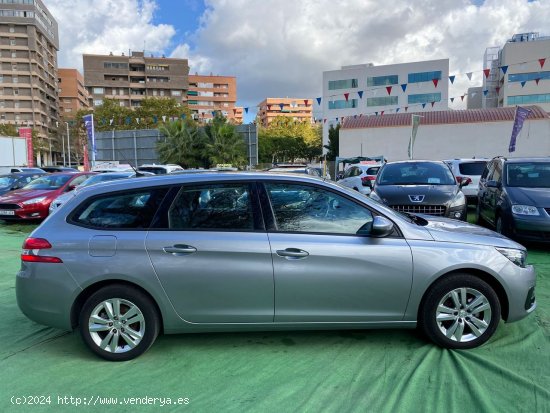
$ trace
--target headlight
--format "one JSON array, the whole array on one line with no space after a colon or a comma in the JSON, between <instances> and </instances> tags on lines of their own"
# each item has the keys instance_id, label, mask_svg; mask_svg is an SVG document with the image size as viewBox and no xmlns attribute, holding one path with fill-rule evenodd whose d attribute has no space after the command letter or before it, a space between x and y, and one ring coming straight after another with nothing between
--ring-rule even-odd
<instances>
[{"instance_id":1,"label":"headlight","mask_svg":"<svg viewBox=\"0 0 550 413\"><path fill-rule=\"evenodd\" d=\"M526 262L527 252L523 250L514 249L508 248L496 248L496 250L506 257L512 262L521 268L525 268Z\"/></svg>"},{"instance_id":2,"label":"headlight","mask_svg":"<svg viewBox=\"0 0 550 413\"><path fill-rule=\"evenodd\" d=\"M512 209L513 214L520 215L525 215L536 216L540 215L538 210L535 206L523 205L514 205L513 204Z\"/></svg>"},{"instance_id":3,"label":"headlight","mask_svg":"<svg viewBox=\"0 0 550 413\"><path fill-rule=\"evenodd\" d=\"M371 191L371 193L369 195L370 198L377 202L382 203L382 201L380 197L375 193L377 192Z\"/></svg>"},{"instance_id":4,"label":"headlight","mask_svg":"<svg viewBox=\"0 0 550 413\"><path fill-rule=\"evenodd\" d=\"M48 197L44 196L43 197L39 197L35 198L22 202L22 204L26 205L39 203L43 201Z\"/></svg>"},{"instance_id":5,"label":"headlight","mask_svg":"<svg viewBox=\"0 0 550 413\"><path fill-rule=\"evenodd\" d=\"M456 207L463 206L465 203L466 202L464 194L462 192L458 192L458 193L455 197L451 203L449 207L451 208Z\"/></svg>"}]
</instances>

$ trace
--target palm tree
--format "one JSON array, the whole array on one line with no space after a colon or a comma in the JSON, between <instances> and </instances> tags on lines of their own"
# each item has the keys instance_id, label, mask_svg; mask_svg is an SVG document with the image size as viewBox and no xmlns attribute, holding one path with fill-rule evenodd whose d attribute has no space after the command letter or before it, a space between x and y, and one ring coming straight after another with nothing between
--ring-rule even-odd
<instances>
[{"instance_id":1,"label":"palm tree","mask_svg":"<svg viewBox=\"0 0 550 413\"><path fill-rule=\"evenodd\" d=\"M204 129L208 138L208 142L206 146L209 154L209 158L212 164L230 164L234 166L244 166L247 162L246 147L242 138L236 130L235 126L228 123L226 119L220 115L216 115L212 122Z\"/></svg>"},{"instance_id":2,"label":"palm tree","mask_svg":"<svg viewBox=\"0 0 550 413\"><path fill-rule=\"evenodd\" d=\"M165 137L165 141L158 142L158 151L161 162L178 164L186 168L193 167L204 167L204 154L205 140L203 131L192 121L183 121L179 120L160 127L160 131Z\"/></svg>"}]
</instances>

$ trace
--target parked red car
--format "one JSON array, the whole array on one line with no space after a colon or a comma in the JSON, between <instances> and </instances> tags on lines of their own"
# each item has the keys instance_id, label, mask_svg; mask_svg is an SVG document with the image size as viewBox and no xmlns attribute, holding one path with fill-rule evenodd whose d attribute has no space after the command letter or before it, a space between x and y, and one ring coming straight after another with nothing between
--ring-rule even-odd
<instances>
[{"instance_id":1,"label":"parked red car","mask_svg":"<svg viewBox=\"0 0 550 413\"><path fill-rule=\"evenodd\" d=\"M0 196L0 219L9 220L14 219L33 220L37 220L46 218L49 212L49 205L55 198L64 193L72 190L90 176L96 174L89 172L76 173L56 173L42 176L30 182L22 188L11 192L3 196Z\"/></svg>"}]
</instances>

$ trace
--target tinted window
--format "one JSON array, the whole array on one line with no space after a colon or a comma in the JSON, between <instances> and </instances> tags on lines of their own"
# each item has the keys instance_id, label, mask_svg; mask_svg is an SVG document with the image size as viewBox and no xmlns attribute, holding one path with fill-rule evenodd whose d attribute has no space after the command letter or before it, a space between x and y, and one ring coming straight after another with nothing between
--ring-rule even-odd
<instances>
[{"instance_id":1,"label":"tinted window","mask_svg":"<svg viewBox=\"0 0 550 413\"><path fill-rule=\"evenodd\" d=\"M377 175L378 171L379 171L380 167L370 167L372 168L368 168L366 172L369 175Z\"/></svg>"},{"instance_id":2,"label":"tinted window","mask_svg":"<svg viewBox=\"0 0 550 413\"><path fill-rule=\"evenodd\" d=\"M23 189L32 189L49 190L53 190L58 189L67 183L72 177L71 175L49 175L47 176L43 176L36 179L27 184Z\"/></svg>"},{"instance_id":3,"label":"tinted window","mask_svg":"<svg viewBox=\"0 0 550 413\"><path fill-rule=\"evenodd\" d=\"M16 180L15 178L7 177L0 177L0 187L7 187L12 185Z\"/></svg>"},{"instance_id":4,"label":"tinted window","mask_svg":"<svg viewBox=\"0 0 550 413\"><path fill-rule=\"evenodd\" d=\"M408 162L404 163L386 164L379 175L378 185L455 185L455 181L453 176L447 165L442 163L424 162Z\"/></svg>"},{"instance_id":5,"label":"tinted window","mask_svg":"<svg viewBox=\"0 0 550 413\"><path fill-rule=\"evenodd\" d=\"M546 163L531 163L527 162L525 163L516 163L508 164L506 168L506 185L513 187L547 188L550 188L550 162Z\"/></svg>"},{"instance_id":6,"label":"tinted window","mask_svg":"<svg viewBox=\"0 0 550 413\"><path fill-rule=\"evenodd\" d=\"M160 188L148 188L139 190L129 191L113 194L108 194L92 198L77 208L72 217L72 222L86 226L97 228L148 228L157 209L166 193L166 189Z\"/></svg>"},{"instance_id":7,"label":"tinted window","mask_svg":"<svg viewBox=\"0 0 550 413\"><path fill-rule=\"evenodd\" d=\"M339 195L321 188L303 185L285 184L266 184L266 187L274 215L277 231L346 234L356 234L359 229L368 230L372 224L373 216L369 210Z\"/></svg>"},{"instance_id":8,"label":"tinted window","mask_svg":"<svg viewBox=\"0 0 550 413\"><path fill-rule=\"evenodd\" d=\"M87 175L80 175L72 180L70 183L70 186L66 189L70 190L74 189L74 187L79 185L89 178L89 176Z\"/></svg>"},{"instance_id":9,"label":"tinted window","mask_svg":"<svg viewBox=\"0 0 550 413\"><path fill-rule=\"evenodd\" d=\"M464 162L459 164L459 173L462 175L470 175L474 176L481 175L483 172L485 168L486 164L486 162Z\"/></svg>"},{"instance_id":10,"label":"tinted window","mask_svg":"<svg viewBox=\"0 0 550 413\"><path fill-rule=\"evenodd\" d=\"M251 199L248 184L226 184L224 185L204 185L193 187L183 187L180 191L168 212L168 225L170 229L185 230L254 230L253 211L251 205Z\"/></svg>"}]
</instances>

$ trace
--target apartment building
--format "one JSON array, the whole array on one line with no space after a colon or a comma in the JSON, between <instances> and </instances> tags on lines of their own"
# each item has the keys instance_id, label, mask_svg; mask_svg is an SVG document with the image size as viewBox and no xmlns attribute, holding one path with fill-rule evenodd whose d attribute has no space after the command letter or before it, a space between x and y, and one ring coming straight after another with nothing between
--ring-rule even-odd
<instances>
[{"instance_id":1,"label":"apartment building","mask_svg":"<svg viewBox=\"0 0 550 413\"><path fill-rule=\"evenodd\" d=\"M83 76L78 70L69 68L58 68L59 101L60 115L63 120L73 119L77 111L81 109L86 109L90 108L90 98L87 90L84 85L84 80Z\"/></svg>"},{"instance_id":2,"label":"apartment building","mask_svg":"<svg viewBox=\"0 0 550 413\"><path fill-rule=\"evenodd\" d=\"M321 102L323 117L323 145L328 144L328 131L331 125L336 125L344 117L373 115L394 112L400 110L414 112L448 110L448 93L449 59L435 60L376 66L371 63L358 65L344 66L341 69L323 72L323 93Z\"/></svg>"},{"instance_id":3,"label":"apartment building","mask_svg":"<svg viewBox=\"0 0 550 413\"><path fill-rule=\"evenodd\" d=\"M550 36L543 36L535 32L514 34L503 47L491 47L486 49L484 60L484 69L490 69L490 75L484 80L483 87L484 95L482 99L482 107L504 107L520 105L536 105L550 112Z\"/></svg>"},{"instance_id":4,"label":"apartment building","mask_svg":"<svg viewBox=\"0 0 550 413\"><path fill-rule=\"evenodd\" d=\"M83 54L84 84L91 97L93 106L100 106L105 98L110 98L118 100L120 105L133 108L140 106L143 99L147 97L153 97L160 98L164 97L176 99L180 104L186 103L189 84L188 78L189 68L187 59L183 59L159 57L146 57L143 52L134 51L128 56L123 53L117 56L111 53L106 55Z\"/></svg>"},{"instance_id":5,"label":"apartment building","mask_svg":"<svg viewBox=\"0 0 550 413\"><path fill-rule=\"evenodd\" d=\"M313 105L313 99L291 98L267 98L258 104L258 110L257 115L262 126L267 127L275 118L279 116L292 118L295 121L313 123L312 109Z\"/></svg>"},{"instance_id":6,"label":"apartment building","mask_svg":"<svg viewBox=\"0 0 550 413\"><path fill-rule=\"evenodd\" d=\"M215 112L221 112L231 122L235 124L241 124L243 117L243 107L236 107L237 95L237 90L236 77L232 76L196 75L189 75L188 107L199 121L207 122L213 118Z\"/></svg>"},{"instance_id":7,"label":"apartment building","mask_svg":"<svg viewBox=\"0 0 550 413\"><path fill-rule=\"evenodd\" d=\"M29 126L38 132L38 136L45 139L45 146L49 146L57 132L55 123L59 120L58 97L57 52L59 48L57 22L40 0L0 0L0 122L20 126ZM51 150L46 153L37 152L37 158L47 155L45 162L51 162L50 156Z\"/></svg>"}]
</instances>

